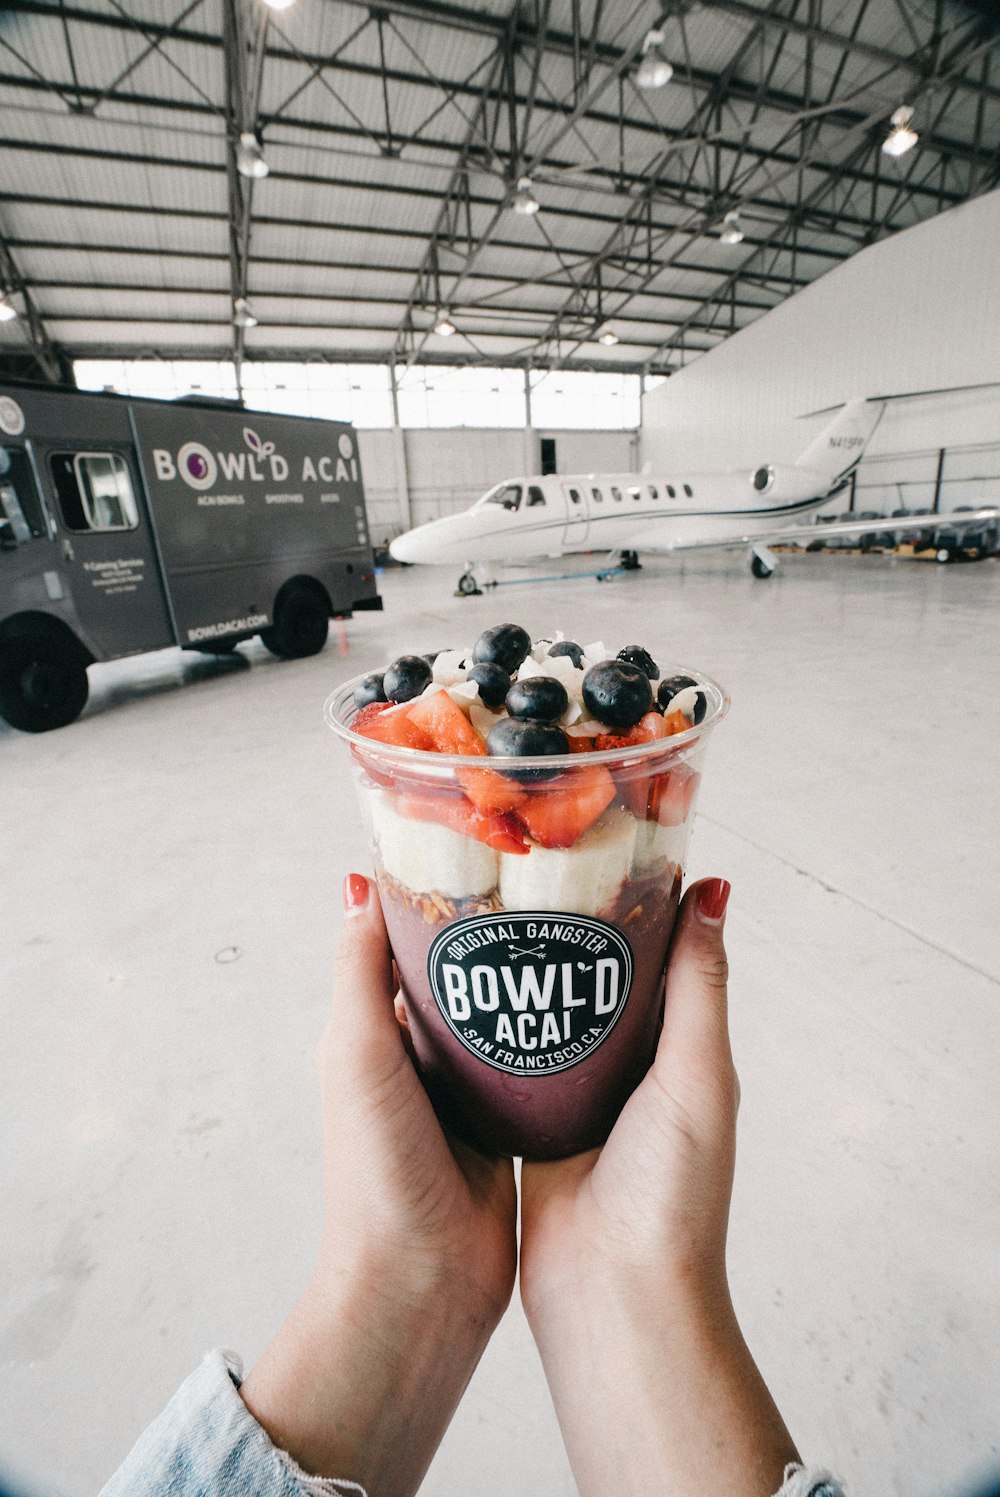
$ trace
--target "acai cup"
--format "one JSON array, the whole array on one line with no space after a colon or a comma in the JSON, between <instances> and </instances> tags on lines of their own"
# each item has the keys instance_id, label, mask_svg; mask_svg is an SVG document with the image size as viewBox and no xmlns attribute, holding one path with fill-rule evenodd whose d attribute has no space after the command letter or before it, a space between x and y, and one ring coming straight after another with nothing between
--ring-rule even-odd
<instances>
[{"instance_id":1,"label":"acai cup","mask_svg":"<svg viewBox=\"0 0 1000 1497\"><path fill-rule=\"evenodd\" d=\"M660 678L683 676L695 684L684 697L696 722L666 712L671 734L600 750L596 735L568 729L575 753L502 758L485 752L486 714L469 683L433 684L413 700L367 712L358 732L355 692L365 677L346 681L325 703L325 718L347 747L405 1006L418 1071L442 1123L482 1152L552 1160L600 1145L651 1062L662 1020L664 967L680 897L691 827L709 737L730 706L726 691L697 669L665 664Z\"/></svg>"}]
</instances>

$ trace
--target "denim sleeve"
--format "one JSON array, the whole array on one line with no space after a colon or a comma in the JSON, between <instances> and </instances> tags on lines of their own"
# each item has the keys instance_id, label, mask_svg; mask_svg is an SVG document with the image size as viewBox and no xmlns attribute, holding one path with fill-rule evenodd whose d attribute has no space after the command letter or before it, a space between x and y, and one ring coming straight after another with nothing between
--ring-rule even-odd
<instances>
[{"instance_id":1,"label":"denim sleeve","mask_svg":"<svg viewBox=\"0 0 1000 1497\"><path fill-rule=\"evenodd\" d=\"M243 1403L238 1391L242 1370L240 1359L230 1352L212 1351L179 1389L160 1416L146 1429L122 1465L102 1490L101 1497L319 1497L323 1494L366 1496L362 1488L352 1481L308 1476L288 1454L277 1449Z\"/></svg>"},{"instance_id":2,"label":"denim sleeve","mask_svg":"<svg viewBox=\"0 0 1000 1497\"><path fill-rule=\"evenodd\" d=\"M806 1468L796 1464L790 1464L785 1468L783 1484L775 1497L845 1497L844 1491L840 1483L827 1471L816 1467Z\"/></svg>"}]
</instances>

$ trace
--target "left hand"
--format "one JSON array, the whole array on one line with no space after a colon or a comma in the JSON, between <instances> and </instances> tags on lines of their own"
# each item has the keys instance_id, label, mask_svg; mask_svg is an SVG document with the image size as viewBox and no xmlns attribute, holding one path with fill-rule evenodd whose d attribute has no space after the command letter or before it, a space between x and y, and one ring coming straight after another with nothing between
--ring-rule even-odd
<instances>
[{"instance_id":1,"label":"left hand","mask_svg":"<svg viewBox=\"0 0 1000 1497\"><path fill-rule=\"evenodd\" d=\"M333 1010L320 1050L324 1121L325 1217L318 1261L305 1296L241 1388L245 1403L275 1441L312 1473L357 1481L381 1497L408 1497L417 1487L512 1291L516 1265L516 1194L512 1161L486 1158L443 1132L410 1060L407 1032L394 1011L394 970L378 896L372 882L352 873L345 882L345 926L337 959Z\"/></svg>"}]
</instances>

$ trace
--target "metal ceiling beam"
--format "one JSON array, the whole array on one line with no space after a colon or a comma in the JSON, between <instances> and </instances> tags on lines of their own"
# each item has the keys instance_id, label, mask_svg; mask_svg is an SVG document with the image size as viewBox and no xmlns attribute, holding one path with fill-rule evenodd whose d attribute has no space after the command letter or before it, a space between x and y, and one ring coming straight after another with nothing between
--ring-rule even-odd
<instances>
[{"instance_id":1,"label":"metal ceiling beam","mask_svg":"<svg viewBox=\"0 0 1000 1497\"><path fill-rule=\"evenodd\" d=\"M248 0L222 0L223 26L222 30L226 108L226 165L231 305L235 307L247 294L254 180L240 174L237 168L240 136L245 133L257 134L259 105L269 12L262 5L252 10ZM238 392L241 388L241 371L246 330L232 321L233 356Z\"/></svg>"},{"instance_id":2,"label":"metal ceiling beam","mask_svg":"<svg viewBox=\"0 0 1000 1497\"><path fill-rule=\"evenodd\" d=\"M247 361L255 363L319 363L333 365L388 366L390 347L388 342L384 350L350 350L304 349L300 347L254 347L248 350ZM101 342L79 347L73 353L73 359L122 359L163 363L165 357L156 350L140 345L126 349L119 343ZM524 355L491 355L484 359L457 359L453 356L428 352L422 356L420 367L451 368L457 366L515 369L522 370L527 366ZM231 349L227 343L176 346L170 350L169 357L202 360L231 359ZM580 362L578 369L622 374L640 377L643 368L642 363L589 358ZM4 362L0 351L0 368Z\"/></svg>"},{"instance_id":3,"label":"metal ceiling beam","mask_svg":"<svg viewBox=\"0 0 1000 1497\"><path fill-rule=\"evenodd\" d=\"M9 352L23 357L27 352L47 381L60 384L67 379L67 366L62 351L50 338L37 307L12 253L8 242L0 227L0 288L7 297L19 298L24 312L19 318L19 325L28 345L28 349L0 345L0 355Z\"/></svg>"}]
</instances>

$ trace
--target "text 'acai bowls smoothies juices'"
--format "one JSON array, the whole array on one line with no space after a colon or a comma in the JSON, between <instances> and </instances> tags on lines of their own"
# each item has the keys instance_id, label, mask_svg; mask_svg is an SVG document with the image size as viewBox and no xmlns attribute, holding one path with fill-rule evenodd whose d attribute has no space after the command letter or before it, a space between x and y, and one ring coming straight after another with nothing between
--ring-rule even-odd
<instances>
[{"instance_id":1,"label":"text 'acai bowls smoothies juices'","mask_svg":"<svg viewBox=\"0 0 1000 1497\"><path fill-rule=\"evenodd\" d=\"M420 1075L443 1123L484 1152L553 1159L601 1144L651 1061L662 1018L663 970L679 900L689 834L708 736L729 708L727 693L701 672L663 664L640 645L613 652L558 636L534 641L518 625L502 624L485 631L470 649L398 657L384 671L349 680L326 701L325 718L348 745Z\"/></svg>"}]
</instances>

